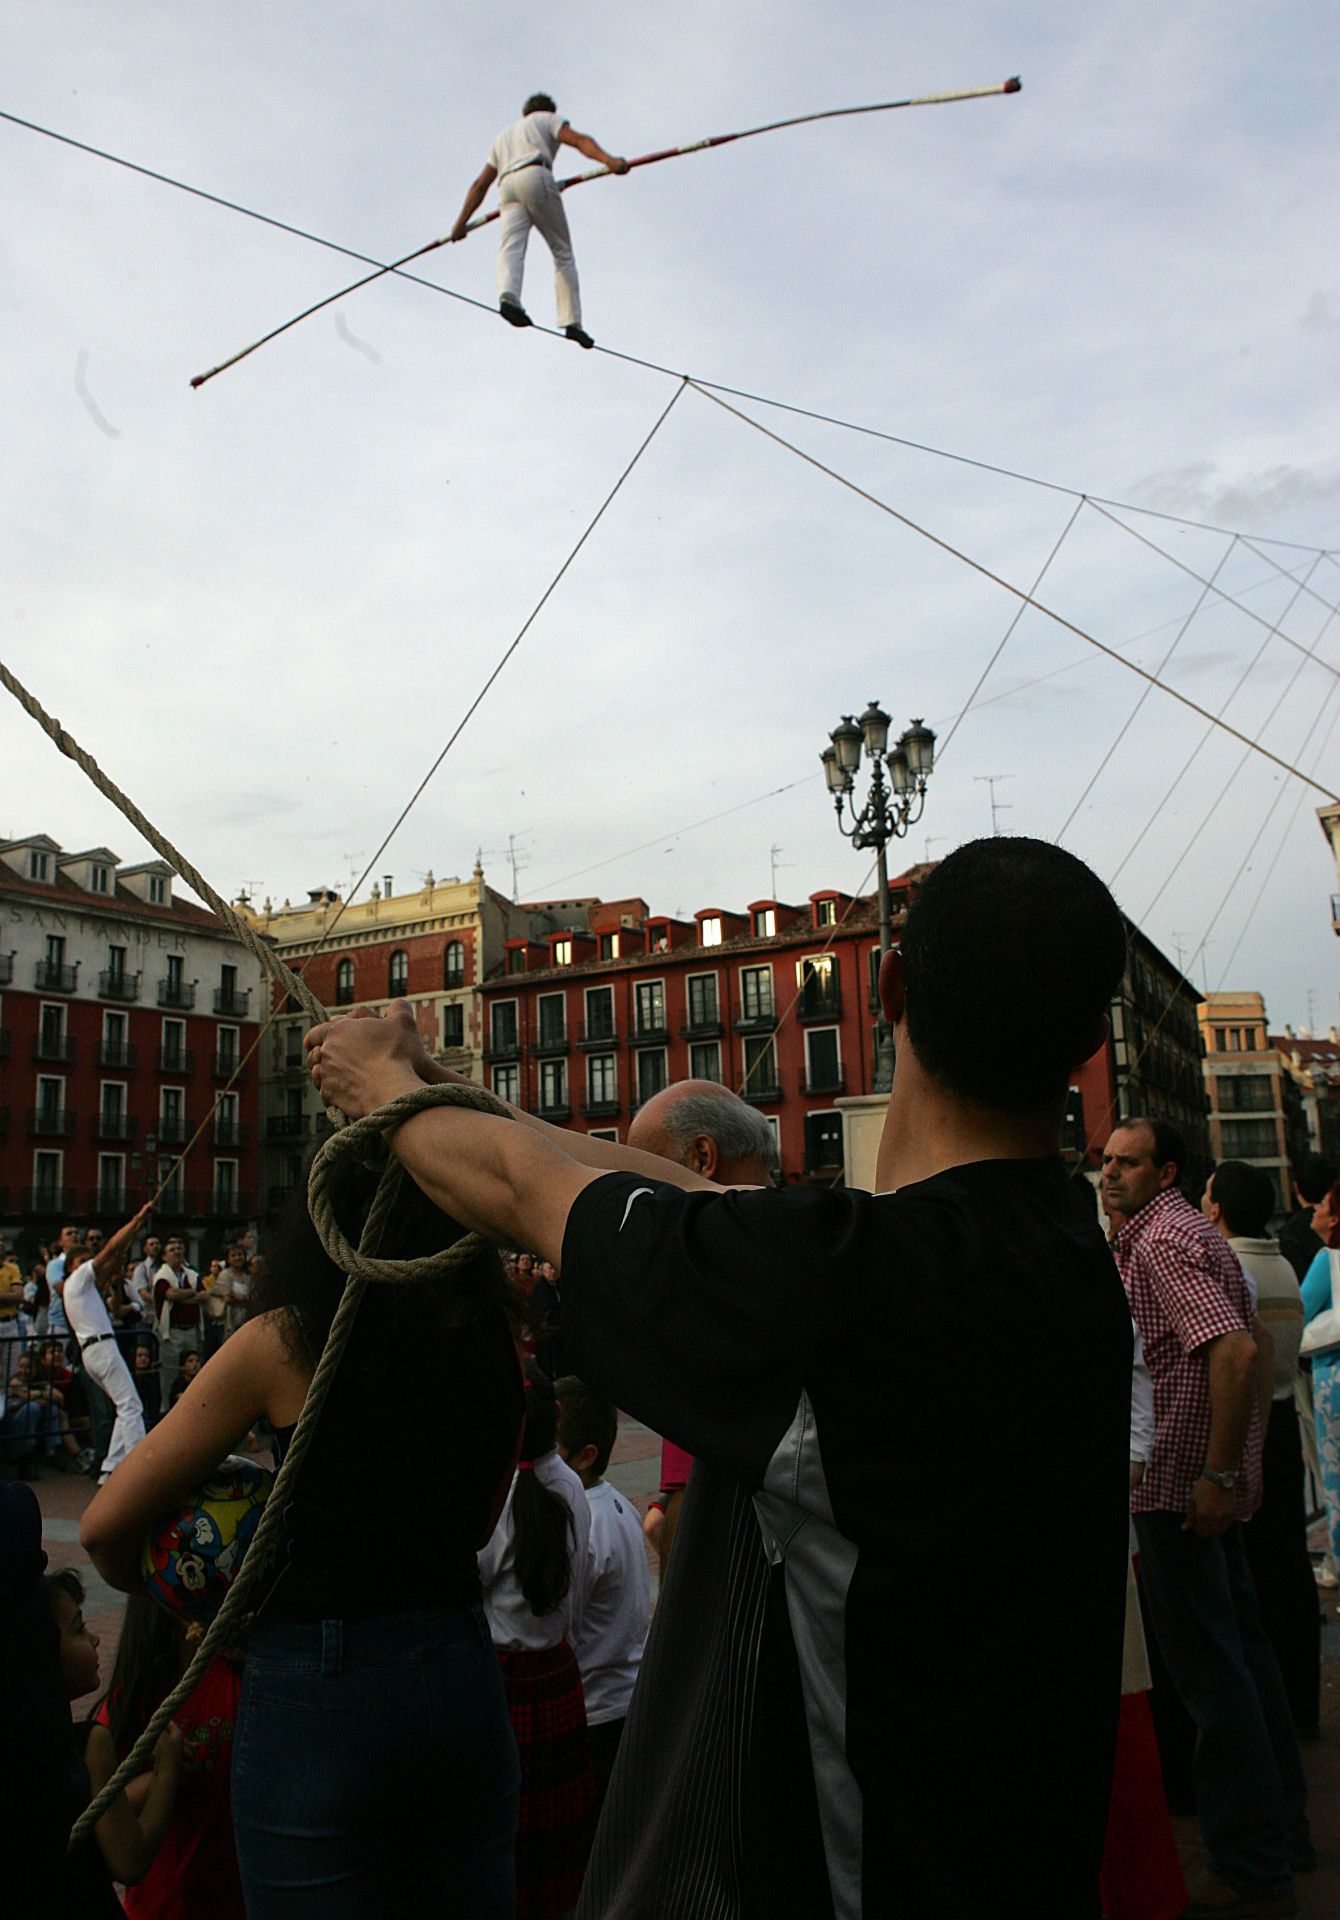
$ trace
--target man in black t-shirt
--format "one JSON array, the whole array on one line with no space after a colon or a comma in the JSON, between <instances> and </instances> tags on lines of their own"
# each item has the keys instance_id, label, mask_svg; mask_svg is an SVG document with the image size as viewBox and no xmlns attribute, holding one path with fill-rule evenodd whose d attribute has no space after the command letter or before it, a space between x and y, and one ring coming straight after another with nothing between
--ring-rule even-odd
<instances>
[{"instance_id":1,"label":"man in black t-shirt","mask_svg":"<svg viewBox=\"0 0 1340 1920\"><path fill-rule=\"evenodd\" d=\"M394 1133L392 1150L442 1209L503 1243L531 1246L562 1268L568 1362L594 1388L712 1465L751 1502L727 1501L723 1521L761 1538L777 1603L763 1606L730 1674L704 1703L738 1762L703 1832L689 1820L661 1824L657 1914L705 1920L774 1914L1083 1920L1095 1914L1120 1684L1126 1564L1131 1331L1123 1294L1087 1192L1070 1181L1057 1151L1071 1071L1105 1040L1107 1005L1126 961L1122 921L1108 891L1080 861L1047 843L1004 837L961 847L926 880L880 973L880 998L895 1030L897 1065L877 1163L877 1191L730 1189L634 1150L459 1108L421 1113ZM407 1013L345 1020L315 1028L307 1041L322 1097L359 1115L442 1073L427 1062ZM678 1785L649 1755L648 1778L611 1793L583 1917L645 1914L634 1889L647 1797ZM666 1603L695 1605L691 1583L671 1580ZM967 1568L986 1571L986 1592L973 1591ZM730 1588L695 1604L734 1605Z\"/></svg>"}]
</instances>

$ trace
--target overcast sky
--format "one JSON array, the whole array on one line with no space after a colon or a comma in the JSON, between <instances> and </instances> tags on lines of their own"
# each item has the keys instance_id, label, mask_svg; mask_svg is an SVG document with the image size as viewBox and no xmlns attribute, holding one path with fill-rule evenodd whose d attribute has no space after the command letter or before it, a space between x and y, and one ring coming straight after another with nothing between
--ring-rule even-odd
<instances>
[{"instance_id":1,"label":"overcast sky","mask_svg":"<svg viewBox=\"0 0 1340 1920\"><path fill-rule=\"evenodd\" d=\"M585 186L568 198L588 326L602 345L1087 492L1203 519L1263 542L1265 558L1223 535L1131 516L1131 524L1286 632L1340 666L1340 565L1323 557L1302 592L1279 574L1339 545L1340 271L1336 263L1335 10L1301 3L963 5L960 0L557 9L496 3L42 0L0 19L0 107L385 260L447 231L495 133L537 86L611 149L633 155L792 114L1024 77L1019 96L808 126ZM188 379L355 275L348 261L3 122L3 657L219 886L294 897L359 871L675 389L674 380L531 332L415 285L386 280L310 321L196 393ZM642 893L659 912L741 904L777 892L860 885L868 863L838 838L815 757L839 716L874 697L945 732L1016 610L1010 596L691 390L686 392L378 867L404 889L425 872L468 874L477 848L505 891L509 835L524 849L521 893ZM1209 941L1195 978L1265 992L1273 1023L1337 1020L1334 873L1308 790L1219 734L1159 809L1204 723L1153 693L1065 834L1171 955ZM1191 579L1085 506L1038 597L1152 669L1215 711L1268 640L1225 717L1337 785L1340 679L1210 596ZM908 860L990 829L990 774L1004 830L1056 837L1142 691L1140 680L1028 611L937 771ZM1033 581L1074 507L1069 496L756 406L767 426L1017 585ZM2 713L7 829L144 857L134 834L12 705ZM479 300L493 300L493 231L433 256L424 273ZM525 295L537 320L553 321L550 263L536 240Z\"/></svg>"}]
</instances>

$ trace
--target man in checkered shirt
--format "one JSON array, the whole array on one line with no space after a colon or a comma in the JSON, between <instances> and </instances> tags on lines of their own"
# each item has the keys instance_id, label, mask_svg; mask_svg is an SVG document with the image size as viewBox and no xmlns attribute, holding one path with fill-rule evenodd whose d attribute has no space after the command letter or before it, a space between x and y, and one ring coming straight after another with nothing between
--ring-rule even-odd
<instances>
[{"instance_id":1,"label":"man in checkered shirt","mask_svg":"<svg viewBox=\"0 0 1340 1920\"><path fill-rule=\"evenodd\" d=\"M1241 1532L1260 1498L1262 1436L1255 1306L1240 1264L1226 1241L1177 1188L1187 1151L1176 1129L1164 1121L1132 1118L1115 1130L1103 1154L1103 1204L1126 1219L1117 1236L1117 1259L1155 1388L1156 1438L1144 1478L1132 1498L1140 1550L1141 1583L1164 1662L1198 1732L1194 1771L1196 1797L1211 1867L1191 1885L1187 1915L1285 1916L1298 1912L1291 1875L1315 1864L1306 1815L1306 1788L1291 1717L1273 1649L1262 1628Z\"/></svg>"}]
</instances>

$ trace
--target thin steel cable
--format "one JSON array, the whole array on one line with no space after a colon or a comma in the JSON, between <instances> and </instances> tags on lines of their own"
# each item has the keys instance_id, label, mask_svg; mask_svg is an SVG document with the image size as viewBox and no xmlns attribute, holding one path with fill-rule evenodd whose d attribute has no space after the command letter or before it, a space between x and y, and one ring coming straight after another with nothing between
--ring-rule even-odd
<instances>
[{"instance_id":1,"label":"thin steel cable","mask_svg":"<svg viewBox=\"0 0 1340 1920\"><path fill-rule=\"evenodd\" d=\"M1165 892L1202 833L1211 821L1247 763L1247 755L1240 758L1224 783L1198 826L1187 841L1177 859L1145 910L1143 918L1147 919ZM1293 690L1301 674L1304 663L1300 661L1295 668L1292 676L1278 695L1262 725L1263 731L1270 726ZM1199 742L1186 763L1188 768L1208 739L1208 734ZM1245 683L1245 673L1238 685ZM1258 649L1257 660L1261 656Z\"/></svg>"},{"instance_id":2,"label":"thin steel cable","mask_svg":"<svg viewBox=\"0 0 1340 1920\"><path fill-rule=\"evenodd\" d=\"M1245 535L1241 537L1241 544L1257 557L1264 560L1269 564L1279 565L1272 561L1269 555L1262 553L1259 542ZM1334 605L1309 584L1304 588L1308 596L1332 613L1337 611ZM1334 556L1324 551L1318 558L1331 559L1334 565Z\"/></svg>"},{"instance_id":3,"label":"thin steel cable","mask_svg":"<svg viewBox=\"0 0 1340 1920\"><path fill-rule=\"evenodd\" d=\"M1032 486L1162 521L1228 535L1239 529L1129 502L934 445L703 376L694 376L697 386L937 458ZM319 234L204 189L12 113L0 110L1 120L341 256L383 270L393 270L399 278L496 318L496 307ZM597 353L673 379L682 378L681 371L645 357L595 343ZM1333 551L1317 545L1257 534L1260 543L1308 553L1322 552L1336 564ZM564 338L558 330L537 325L534 330L558 339ZM1278 566L1267 554L1265 563Z\"/></svg>"},{"instance_id":4,"label":"thin steel cable","mask_svg":"<svg viewBox=\"0 0 1340 1920\"><path fill-rule=\"evenodd\" d=\"M753 418L688 378L686 383L722 409L825 475L969 568L1027 604L1131 672L1155 686L1169 696L1277 766L1336 801L1340 800L1329 788L1284 761L1267 748L1236 729L1113 648L906 515Z\"/></svg>"},{"instance_id":5,"label":"thin steel cable","mask_svg":"<svg viewBox=\"0 0 1340 1920\"><path fill-rule=\"evenodd\" d=\"M1203 586L1210 584L1193 568L1126 523L1103 506L1095 503L1095 510L1128 535ZM1223 600L1256 624L1267 627L1287 644L1300 652L1308 652L1302 645L1270 623L1265 616L1246 606L1222 588L1214 586L1213 591ZM1316 663L1340 680L1340 668L1312 654Z\"/></svg>"},{"instance_id":6,"label":"thin steel cable","mask_svg":"<svg viewBox=\"0 0 1340 1920\"><path fill-rule=\"evenodd\" d=\"M1055 837L1058 846L1062 843L1067 832L1153 691L1147 684L1141 691L1115 737L1090 775L1083 789L1067 815ZM1155 670L1160 676L1169 664L1191 624L1204 605L1213 582L1238 545L1238 536L1234 536L1217 564L1210 581L1205 584L1170 645Z\"/></svg>"},{"instance_id":7,"label":"thin steel cable","mask_svg":"<svg viewBox=\"0 0 1340 1920\"><path fill-rule=\"evenodd\" d=\"M1080 496L1061 532L1029 589L1028 599L1022 601L1015 611L962 708L956 714L943 741L937 748L937 758L942 758L944 752L952 741L962 721L973 707L978 694L1003 653L1024 614L1077 520L1084 504L1084 497Z\"/></svg>"}]
</instances>

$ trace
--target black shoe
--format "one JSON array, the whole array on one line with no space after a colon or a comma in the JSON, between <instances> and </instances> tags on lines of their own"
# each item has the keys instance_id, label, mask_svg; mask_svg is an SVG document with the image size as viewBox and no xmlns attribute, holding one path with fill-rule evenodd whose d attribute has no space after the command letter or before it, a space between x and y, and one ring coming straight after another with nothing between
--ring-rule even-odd
<instances>
[{"instance_id":1,"label":"black shoe","mask_svg":"<svg viewBox=\"0 0 1340 1920\"><path fill-rule=\"evenodd\" d=\"M592 349L595 343L592 337L579 325L574 323L565 327L564 331L567 338L585 349Z\"/></svg>"},{"instance_id":2,"label":"black shoe","mask_svg":"<svg viewBox=\"0 0 1340 1920\"><path fill-rule=\"evenodd\" d=\"M528 327L533 324L530 317L519 303L506 299L501 299L499 305L499 311L502 317L515 327Z\"/></svg>"}]
</instances>

